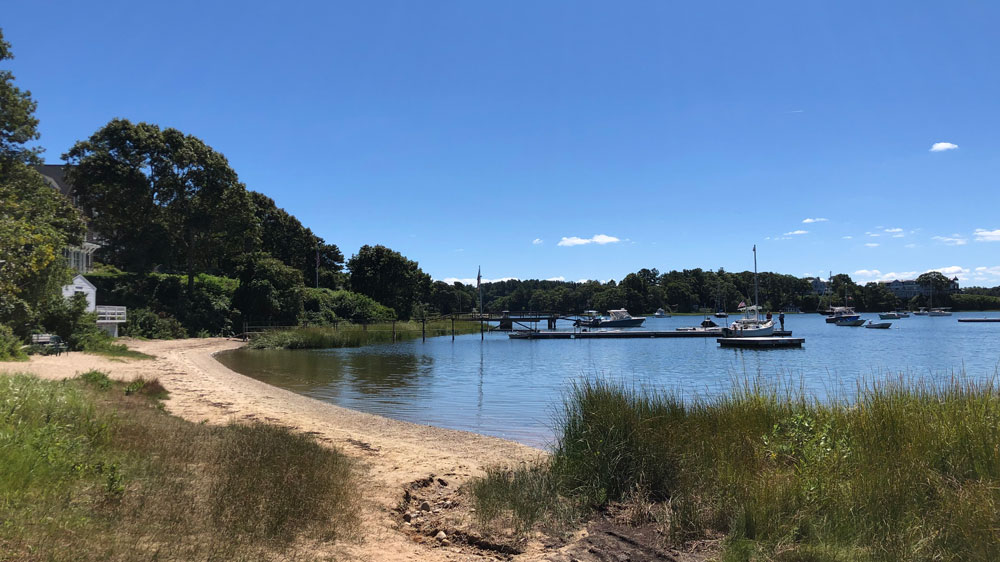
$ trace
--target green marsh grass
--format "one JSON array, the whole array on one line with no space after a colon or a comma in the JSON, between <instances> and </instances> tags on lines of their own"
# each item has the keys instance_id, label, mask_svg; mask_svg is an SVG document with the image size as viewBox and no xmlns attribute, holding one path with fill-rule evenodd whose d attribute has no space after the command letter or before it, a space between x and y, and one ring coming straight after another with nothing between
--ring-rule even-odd
<instances>
[{"instance_id":1,"label":"green marsh grass","mask_svg":"<svg viewBox=\"0 0 1000 562\"><path fill-rule=\"evenodd\" d=\"M549 506L569 500L599 511L619 502L655 502L664 507L657 520L664 537L675 544L724 535L722 560L1000 560L1000 391L993 381L977 382L956 378L938 382L901 378L861 384L849 399L819 402L786 385L771 386L750 381L736 383L730 393L715 398L685 401L673 395L640 392L626 386L602 381L580 382L569 394L558 423L559 440L546 469L554 483L533 508L493 502L482 518L509 516L516 510L545 513ZM477 506L489 506L488 498L473 494Z\"/></svg>"},{"instance_id":2,"label":"green marsh grass","mask_svg":"<svg viewBox=\"0 0 1000 562\"><path fill-rule=\"evenodd\" d=\"M216 426L194 424L164 413L157 399L166 393L156 379L116 382L97 370L76 379L58 382L43 381L28 375L0 376L0 556L0 560L204 560L311 559L308 551L296 550L300 541L357 538L358 488L352 463L342 454L285 429L263 424Z\"/></svg>"},{"instance_id":3,"label":"green marsh grass","mask_svg":"<svg viewBox=\"0 0 1000 562\"><path fill-rule=\"evenodd\" d=\"M406 340L419 339L424 333L427 337L446 336L452 333L451 321L446 319L429 321L423 327L420 321L395 322L395 331L392 323L384 323L365 325L343 323L336 327L328 326L317 326L301 327L284 330L273 330L254 335L247 346L253 349L318 349L352 347ZM478 333L481 327L475 322L456 321L454 327L456 335Z\"/></svg>"}]
</instances>

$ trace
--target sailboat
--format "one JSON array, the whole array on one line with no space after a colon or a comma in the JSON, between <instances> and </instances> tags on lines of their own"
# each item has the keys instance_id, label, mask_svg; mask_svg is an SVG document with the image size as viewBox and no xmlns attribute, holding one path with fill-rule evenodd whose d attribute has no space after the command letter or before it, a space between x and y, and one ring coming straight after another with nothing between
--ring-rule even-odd
<instances>
[{"instance_id":1,"label":"sailboat","mask_svg":"<svg viewBox=\"0 0 1000 562\"><path fill-rule=\"evenodd\" d=\"M724 335L728 337L769 337L773 335L774 328L774 324L772 320L762 320L759 313L759 291L756 254L756 247L755 244L753 248L754 258L754 305L741 307L744 313L744 317L733 322L731 326L723 330ZM754 314L751 316L751 309Z\"/></svg>"}]
</instances>

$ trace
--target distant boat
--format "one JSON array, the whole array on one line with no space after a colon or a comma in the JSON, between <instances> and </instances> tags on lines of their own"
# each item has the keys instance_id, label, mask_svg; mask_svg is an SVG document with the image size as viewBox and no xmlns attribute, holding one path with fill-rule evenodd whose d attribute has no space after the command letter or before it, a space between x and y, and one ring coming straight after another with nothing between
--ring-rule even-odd
<instances>
[{"instance_id":1,"label":"distant boat","mask_svg":"<svg viewBox=\"0 0 1000 562\"><path fill-rule=\"evenodd\" d=\"M920 307L920 309L918 310L913 312L912 314L918 316L928 316L929 314L928 310L924 307Z\"/></svg>"},{"instance_id":2,"label":"distant boat","mask_svg":"<svg viewBox=\"0 0 1000 562\"><path fill-rule=\"evenodd\" d=\"M671 317L671 313L667 311L666 311L662 308L658 308L654 314L654 317L659 318L666 318Z\"/></svg>"},{"instance_id":3,"label":"distant boat","mask_svg":"<svg viewBox=\"0 0 1000 562\"><path fill-rule=\"evenodd\" d=\"M841 326L852 327L856 327L864 325L865 321L860 318L841 318L836 321L834 325Z\"/></svg>"},{"instance_id":4,"label":"distant boat","mask_svg":"<svg viewBox=\"0 0 1000 562\"><path fill-rule=\"evenodd\" d=\"M582 318L577 320L574 325L592 328L609 328L640 327L644 322L646 317L633 317L624 309L618 309L614 310L609 310L609 317L605 318L601 317ZM585 316L589 312L597 312L595 311L585 311Z\"/></svg>"},{"instance_id":5,"label":"distant boat","mask_svg":"<svg viewBox=\"0 0 1000 562\"><path fill-rule=\"evenodd\" d=\"M942 308L931 308L928 315L932 317L951 316L952 314L949 308L940 307Z\"/></svg>"},{"instance_id":6,"label":"distant boat","mask_svg":"<svg viewBox=\"0 0 1000 562\"><path fill-rule=\"evenodd\" d=\"M870 319L867 324L864 325L865 328L874 329L889 329L893 323L887 322L873 323Z\"/></svg>"},{"instance_id":7,"label":"distant boat","mask_svg":"<svg viewBox=\"0 0 1000 562\"><path fill-rule=\"evenodd\" d=\"M896 312L888 312L886 313L879 313L879 318L883 320L889 320L900 319L904 317L900 313Z\"/></svg>"},{"instance_id":8,"label":"distant boat","mask_svg":"<svg viewBox=\"0 0 1000 562\"><path fill-rule=\"evenodd\" d=\"M725 310L720 310L714 313L714 317L719 318L728 318L728 314Z\"/></svg>"}]
</instances>

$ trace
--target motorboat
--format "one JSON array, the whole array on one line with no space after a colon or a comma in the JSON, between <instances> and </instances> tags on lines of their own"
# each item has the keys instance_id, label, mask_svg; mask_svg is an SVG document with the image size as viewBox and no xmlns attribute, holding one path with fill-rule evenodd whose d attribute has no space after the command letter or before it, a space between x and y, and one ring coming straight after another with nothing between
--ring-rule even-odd
<instances>
[{"instance_id":1,"label":"motorboat","mask_svg":"<svg viewBox=\"0 0 1000 562\"><path fill-rule=\"evenodd\" d=\"M857 318L844 318L838 319L834 324L838 326L855 327L864 325L865 321L859 317Z\"/></svg>"},{"instance_id":2,"label":"motorboat","mask_svg":"<svg viewBox=\"0 0 1000 562\"><path fill-rule=\"evenodd\" d=\"M719 318L728 318L728 315L729 316L727 312L723 310L720 310L714 313L714 317Z\"/></svg>"},{"instance_id":3,"label":"motorboat","mask_svg":"<svg viewBox=\"0 0 1000 562\"><path fill-rule=\"evenodd\" d=\"M865 328L872 329L889 329L893 323L889 322L883 322L875 323L870 320L864 326Z\"/></svg>"},{"instance_id":4,"label":"motorboat","mask_svg":"<svg viewBox=\"0 0 1000 562\"><path fill-rule=\"evenodd\" d=\"M940 308L931 308L927 316L935 317L948 316L952 316L952 313L949 308L942 307Z\"/></svg>"},{"instance_id":5,"label":"motorboat","mask_svg":"<svg viewBox=\"0 0 1000 562\"><path fill-rule=\"evenodd\" d=\"M757 273L756 247L755 244L753 248L754 258L754 305L741 307L744 315L743 318L737 319L728 327L722 330L724 337L772 337L774 330L774 322L769 318L762 320L759 311L759 293Z\"/></svg>"},{"instance_id":6,"label":"motorboat","mask_svg":"<svg viewBox=\"0 0 1000 562\"><path fill-rule=\"evenodd\" d=\"M724 328L720 326L707 317L696 327L682 327L676 328L676 331L683 332L694 332L715 333L722 334Z\"/></svg>"},{"instance_id":7,"label":"motorboat","mask_svg":"<svg viewBox=\"0 0 1000 562\"><path fill-rule=\"evenodd\" d=\"M904 317L900 313L896 312L889 312L885 313L879 313L878 315L880 319L885 320L891 320L900 319Z\"/></svg>"},{"instance_id":8,"label":"motorboat","mask_svg":"<svg viewBox=\"0 0 1000 562\"><path fill-rule=\"evenodd\" d=\"M856 313L853 307L843 306L845 307L834 307L832 310L832 314L826 318L826 323L837 323L841 320L855 320L860 319L860 315Z\"/></svg>"},{"instance_id":9,"label":"motorboat","mask_svg":"<svg viewBox=\"0 0 1000 562\"><path fill-rule=\"evenodd\" d=\"M640 327L644 322L646 317L633 317L624 309L608 310L609 316L606 318L597 316L586 318L581 318L575 321L574 325L583 327L596 328L609 328ZM584 315L588 317L587 312L596 312L594 311L585 311Z\"/></svg>"},{"instance_id":10,"label":"motorboat","mask_svg":"<svg viewBox=\"0 0 1000 562\"><path fill-rule=\"evenodd\" d=\"M671 317L671 312L667 311L662 308L658 308L654 314L655 319L656 318L666 318Z\"/></svg>"},{"instance_id":11,"label":"motorboat","mask_svg":"<svg viewBox=\"0 0 1000 562\"><path fill-rule=\"evenodd\" d=\"M912 314L916 316L927 316L929 315L929 311L924 307L920 307L920 309L916 311L915 310Z\"/></svg>"}]
</instances>

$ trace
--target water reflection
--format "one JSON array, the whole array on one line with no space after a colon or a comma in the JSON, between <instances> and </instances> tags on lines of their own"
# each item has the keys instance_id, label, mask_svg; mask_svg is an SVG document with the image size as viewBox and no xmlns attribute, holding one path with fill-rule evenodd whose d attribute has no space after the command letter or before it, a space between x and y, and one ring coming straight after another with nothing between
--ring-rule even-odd
<instances>
[{"instance_id":1,"label":"water reflection","mask_svg":"<svg viewBox=\"0 0 1000 562\"><path fill-rule=\"evenodd\" d=\"M896 321L890 331L830 326L818 315L790 315L785 321L796 337L806 337L804 349L759 350L721 349L714 339L671 339L513 341L498 333L481 340L479 334L402 342L360 348L308 351L238 351L219 356L228 367L275 385L347 407L409 421L500 436L539 446L552 442L553 418L569 385L583 377L605 377L655 391L672 391L687 397L708 397L731 390L734 380L758 379L789 383L819 398L853 393L858 381L879 379L889 375L941 378L963 373L975 379L995 376L1000 354L995 342L1000 338L1000 324L959 324L952 318L917 317ZM647 320L649 329L673 330L677 326L697 325L698 316Z\"/></svg>"}]
</instances>

